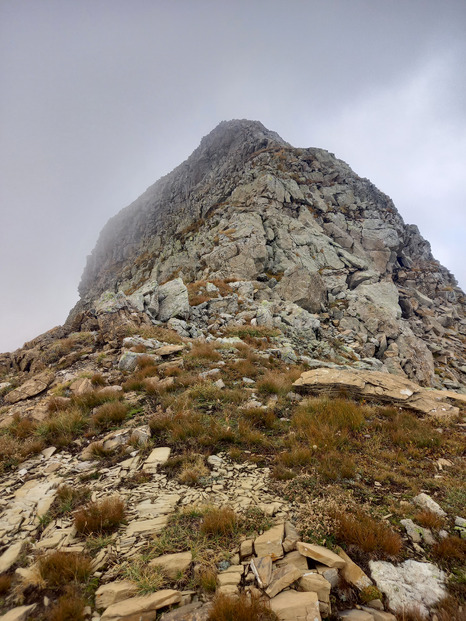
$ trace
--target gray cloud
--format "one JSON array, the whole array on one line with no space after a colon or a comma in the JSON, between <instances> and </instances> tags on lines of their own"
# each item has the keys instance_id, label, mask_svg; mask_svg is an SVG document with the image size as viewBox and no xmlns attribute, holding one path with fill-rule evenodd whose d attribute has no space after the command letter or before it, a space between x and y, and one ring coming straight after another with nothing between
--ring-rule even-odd
<instances>
[{"instance_id":1,"label":"gray cloud","mask_svg":"<svg viewBox=\"0 0 466 621\"><path fill-rule=\"evenodd\" d=\"M148 186L183 160L221 119L256 118L297 146L318 146L330 150L392 197L406 222L417 224L439 258L466 287L463 241L466 228L466 212L462 184L466 162L466 44L464 40L466 6L462 0L439 3L433 0L360 0L228 1L84 0L74 4L51 0L3 1L0 5L0 152L1 182L0 279L1 294L0 351L17 347L26 340L63 321L77 298L76 288L86 259L107 219L139 195Z\"/></svg>"}]
</instances>

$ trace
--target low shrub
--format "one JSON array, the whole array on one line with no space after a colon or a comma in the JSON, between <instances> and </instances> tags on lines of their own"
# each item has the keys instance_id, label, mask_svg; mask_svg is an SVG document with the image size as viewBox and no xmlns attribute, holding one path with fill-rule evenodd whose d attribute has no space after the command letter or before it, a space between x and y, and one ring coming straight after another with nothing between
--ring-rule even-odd
<instances>
[{"instance_id":1,"label":"low shrub","mask_svg":"<svg viewBox=\"0 0 466 621\"><path fill-rule=\"evenodd\" d=\"M92 570L90 557L82 553L66 552L58 550L48 554L44 554L39 557L37 563L39 572L41 577L49 587L55 588L67 586L71 582L79 583L86 582L90 575Z\"/></svg>"},{"instance_id":2,"label":"low shrub","mask_svg":"<svg viewBox=\"0 0 466 621\"><path fill-rule=\"evenodd\" d=\"M83 535L96 534L102 534L114 532L124 521L126 512L125 503L117 496L113 496L96 502L92 502L77 511L74 515L74 524L78 533Z\"/></svg>"},{"instance_id":3,"label":"low shrub","mask_svg":"<svg viewBox=\"0 0 466 621\"><path fill-rule=\"evenodd\" d=\"M466 540L456 536L450 536L440 540L432 546L432 554L439 564L446 566L463 566L466 562Z\"/></svg>"},{"instance_id":4,"label":"low shrub","mask_svg":"<svg viewBox=\"0 0 466 621\"><path fill-rule=\"evenodd\" d=\"M214 599L212 608L206 621L278 621L279 617L271 610L267 601L243 594L235 598L221 594Z\"/></svg>"},{"instance_id":5,"label":"low shrub","mask_svg":"<svg viewBox=\"0 0 466 621\"><path fill-rule=\"evenodd\" d=\"M95 411L91 419L94 426L101 430L109 429L113 426L123 422L125 419L130 409L128 404L120 402L109 402L98 407Z\"/></svg>"},{"instance_id":6,"label":"low shrub","mask_svg":"<svg viewBox=\"0 0 466 621\"><path fill-rule=\"evenodd\" d=\"M366 553L370 553L378 557L381 556L395 557L401 552L402 546L402 542L401 537L384 522L378 521L366 513L360 512L356 514L343 513L336 516L336 536L340 544L347 544L356 546L360 550Z\"/></svg>"},{"instance_id":7,"label":"low shrub","mask_svg":"<svg viewBox=\"0 0 466 621\"><path fill-rule=\"evenodd\" d=\"M230 507L225 507L221 508L210 508L204 515L200 527L201 533L210 537L220 537L229 536L237 530L238 522L235 512Z\"/></svg>"},{"instance_id":8,"label":"low shrub","mask_svg":"<svg viewBox=\"0 0 466 621\"><path fill-rule=\"evenodd\" d=\"M83 597L76 593L68 592L60 597L56 603L49 610L47 618L50 621L84 621L88 618L85 613L86 601Z\"/></svg>"}]
</instances>

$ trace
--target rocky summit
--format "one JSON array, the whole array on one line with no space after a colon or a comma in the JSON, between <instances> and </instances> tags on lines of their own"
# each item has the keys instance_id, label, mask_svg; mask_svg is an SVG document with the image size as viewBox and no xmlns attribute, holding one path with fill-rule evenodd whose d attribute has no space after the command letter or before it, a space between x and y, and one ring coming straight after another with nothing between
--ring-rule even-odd
<instances>
[{"instance_id":1,"label":"rocky summit","mask_svg":"<svg viewBox=\"0 0 466 621\"><path fill-rule=\"evenodd\" d=\"M0 621L173 621L272 620L461 621L466 617L466 546L464 436L466 425L466 299L451 273L436 260L415 225L406 225L389 198L332 154L317 148L294 148L260 123L245 120L220 123L186 161L108 222L88 260L79 288L80 300L65 323L0 357Z\"/></svg>"}]
</instances>

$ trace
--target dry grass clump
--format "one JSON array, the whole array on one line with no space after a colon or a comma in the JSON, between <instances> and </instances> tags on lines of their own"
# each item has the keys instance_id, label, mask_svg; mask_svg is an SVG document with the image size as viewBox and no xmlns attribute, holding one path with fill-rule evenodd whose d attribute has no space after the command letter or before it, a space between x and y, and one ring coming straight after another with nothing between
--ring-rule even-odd
<instances>
[{"instance_id":1,"label":"dry grass clump","mask_svg":"<svg viewBox=\"0 0 466 621\"><path fill-rule=\"evenodd\" d=\"M369 515L361 511L355 514L343 513L336 516L336 537L341 544L353 545L363 552L372 554L377 557L395 557L401 552L402 546L402 540L398 533L394 532L385 522L377 521Z\"/></svg>"},{"instance_id":2,"label":"dry grass clump","mask_svg":"<svg viewBox=\"0 0 466 621\"><path fill-rule=\"evenodd\" d=\"M84 393L81 395L74 395L71 399L73 404L74 404L82 411L86 413L90 412L94 408L108 402L121 400L123 396L120 391L115 390L111 391L105 392L97 391L91 391Z\"/></svg>"},{"instance_id":3,"label":"dry grass clump","mask_svg":"<svg viewBox=\"0 0 466 621\"><path fill-rule=\"evenodd\" d=\"M48 412L55 413L66 410L70 407L71 401L68 397L56 396L52 396L48 402L47 407Z\"/></svg>"},{"instance_id":4,"label":"dry grass clump","mask_svg":"<svg viewBox=\"0 0 466 621\"><path fill-rule=\"evenodd\" d=\"M147 326L134 327L132 326L127 329L125 336L140 336L145 339L155 339L164 343L173 344L178 344L182 342L182 339L176 331L163 326L153 326L145 325Z\"/></svg>"},{"instance_id":5,"label":"dry grass clump","mask_svg":"<svg viewBox=\"0 0 466 621\"><path fill-rule=\"evenodd\" d=\"M60 597L56 603L51 608L48 613L47 619L50 621L85 621L87 617L85 614L86 600L77 593L69 592Z\"/></svg>"},{"instance_id":6,"label":"dry grass clump","mask_svg":"<svg viewBox=\"0 0 466 621\"><path fill-rule=\"evenodd\" d=\"M301 374L302 370L300 369L293 369L285 373L278 374L272 371L267 372L257 383L257 387L260 393L266 394L285 395L291 391L292 389L293 382L297 380Z\"/></svg>"},{"instance_id":7,"label":"dry grass clump","mask_svg":"<svg viewBox=\"0 0 466 621\"><path fill-rule=\"evenodd\" d=\"M116 495L96 502L92 502L77 511L74 515L74 524L78 533L83 535L112 533L122 524L125 518L126 511L124 501Z\"/></svg>"},{"instance_id":8,"label":"dry grass clump","mask_svg":"<svg viewBox=\"0 0 466 621\"><path fill-rule=\"evenodd\" d=\"M23 440L33 435L37 427L37 423L30 419L25 417L22 418L19 414L15 414L12 421L8 427L8 431L14 438L18 439Z\"/></svg>"},{"instance_id":9,"label":"dry grass clump","mask_svg":"<svg viewBox=\"0 0 466 621\"><path fill-rule=\"evenodd\" d=\"M133 559L125 563L121 569L123 577L130 580L136 584L139 592L142 594L148 594L159 590L165 586L167 581L167 578L161 567L148 565L147 560L143 559Z\"/></svg>"},{"instance_id":10,"label":"dry grass clump","mask_svg":"<svg viewBox=\"0 0 466 621\"><path fill-rule=\"evenodd\" d=\"M256 428L265 429L271 430L275 428L277 423L277 419L273 411L267 408L246 408L241 411L242 415L247 422L251 425Z\"/></svg>"},{"instance_id":11,"label":"dry grass clump","mask_svg":"<svg viewBox=\"0 0 466 621\"><path fill-rule=\"evenodd\" d=\"M234 361L229 361L223 369L223 374L233 380L240 380L244 377L255 379L259 375L260 369L258 365L249 357Z\"/></svg>"},{"instance_id":12,"label":"dry grass clump","mask_svg":"<svg viewBox=\"0 0 466 621\"><path fill-rule=\"evenodd\" d=\"M196 341L193 345L190 352L186 357L187 360L194 360L199 359L214 362L220 360L222 357L218 350L220 345L212 342L202 341Z\"/></svg>"},{"instance_id":13,"label":"dry grass clump","mask_svg":"<svg viewBox=\"0 0 466 621\"><path fill-rule=\"evenodd\" d=\"M353 479L356 473L356 465L354 461L350 456L340 452L334 451L329 451L322 454L319 458L317 464L317 471L325 482L338 481L344 479Z\"/></svg>"},{"instance_id":14,"label":"dry grass clump","mask_svg":"<svg viewBox=\"0 0 466 621\"><path fill-rule=\"evenodd\" d=\"M124 484L125 487L131 489L136 487L142 484L146 483L152 479L152 475L148 472L143 470L139 470L125 479Z\"/></svg>"},{"instance_id":15,"label":"dry grass clump","mask_svg":"<svg viewBox=\"0 0 466 621\"><path fill-rule=\"evenodd\" d=\"M55 588L65 586L72 582L85 582L89 577L92 570L90 557L82 553L66 552L58 550L48 554L44 554L39 557L37 563L39 572L41 577L49 587Z\"/></svg>"},{"instance_id":16,"label":"dry grass clump","mask_svg":"<svg viewBox=\"0 0 466 621\"><path fill-rule=\"evenodd\" d=\"M97 372L92 375L90 379L92 384L97 387L97 386L101 387L106 385L106 381L103 375L102 374Z\"/></svg>"},{"instance_id":17,"label":"dry grass clump","mask_svg":"<svg viewBox=\"0 0 466 621\"><path fill-rule=\"evenodd\" d=\"M271 610L268 603L264 600L249 596L243 593L238 597L233 597L221 594L214 599L212 608L206 621L278 621L279 617Z\"/></svg>"},{"instance_id":18,"label":"dry grass clump","mask_svg":"<svg viewBox=\"0 0 466 621\"><path fill-rule=\"evenodd\" d=\"M433 512L428 510L422 510L415 514L413 518L414 522L426 528L434 529L438 530L442 528L444 523L444 519L440 516Z\"/></svg>"},{"instance_id":19,"label":"dry grass clump","mask_svg":"<svg viewBox=\"0 0 466 621\"><path fill-rule=\"evenodd\" d=\"M217 537L229 536L237 530L238 522L235 512L229 507L224 507L220 508L212 508L206 511L201 522L200 531L205 535Z\"/></svg>"},{"instance_id":20,"label":"dry grass clump","mask_svg":"<svg viewBox=\"0 0 466 621\"><path fill-rule=\"evenodd\" d=\"M464 621L466 617L466 603L465 598L459 600L452 596L448 596L438 604L435 611L438 621Z\"/></svg>"},{"instance_id":21,"label":"dry grass clump","mask_svg":"<svg viewBox=\"0 0 466 621\"><path fill-rule=\"evenodd\" d=\"M39 453L44 447L43 439L32 436L24 440L20 440L10 435L5 431L4 433L0 433L0 472L2 472L6 469L13 467L30 455Z\"/></svg>"},{"instance_id":22,"label":"dry grass clump","mask_svg":"<svg viewBox=\"0 0 466 621\"><path fill-rule=\"evenodd\" d=\"M204 460L202 456L198 456L193 461L184 464L177 478L180 483L193 486L199 483L201 479L208 477L210 473L209 469L205 466Z\"/></svg>"},{"instance_id":23,"label":"dry grass clump","mask_svg":"<svg viewBox=\"0 0 466 621\"><path fill-rule=\"evenodd\" d=\"M120 402L110 402L102 405L97 408L91 419L94 426L101 430L108 429L115 425L122 423L126 418L130 408L128 404Z\"/></svg>"},{"instance_id":24,"label":"dry grass clump","mask_svg":"<svg viewBox=\"0 0 466 621\"><path fill-rule=\"evenodd\" d=\"M87 502L91 494L91 490L87 486L73 487L64 483L58 489L53 503L50 509L50 512L53 517L58 517L65 514L70 513L80 506Z\"/></svg>"},{"instance_id":25,"label":"dry grass clump","mask_svg":"<svg viewBox=\"0 0 466 621\"><path fill-rule=\"evenodd\" d=\"M197 576L197 581L202 590L208 593L215 593L217 586L217 572L214 568L207 566L200 566Z\"/></svg>"},{"instance_id":26,"label":"dry grass clump","mask_svg":"<svg viewBox=\"0 0 466 621\"><path fill-rule=\"evenodd\" d=\"M0 575L0 596L6 594L10 588L12 584L12 580L13 580L12 576L8 574L4 574Z\"/></svg>"},{"instance_id":27,"label":"dry grass clump","mask_svg":"<svg viewBox=\"0 0 466 621\"><path fill-rule=\"evenodd\" d=\"M37 433L48 445L52 445L60 447L69 445L75 437L83 431L87 425L88 419L80 408L74 407L68 410L61 411L55 414L52 414L38 425L37 429Z\"/></svg>"},{"instance_id":28,"label":"dry grass clump","mask_svg":"<svg viewBox=\"0 0 466 621\"><path fill-rule=\"evenodd\" d=\"M456 536L449 536L432 545L432 554L439 563L445 566L463 566L466 562L466 540Z\"/></svg>"},{"instance_id":29,"label":"dry grass clump","mask_svg":"<svg viewBox=\"0 0 466 621\"><path fill-rule=\"evenodd\" d=\"M308 400L298 408L292 419L292 426L296 431L299 438L309 444L316 445L321 449L338 449L347 444L350 434L359 430L363 425L366 413L370 411L366 406L362 406L354 402L342 399L335 399L317 398Z\"/></svg>"},{"instance_id":30,"label":"dry grass clump","mask_svg":"<svg viewBox=\"0 0 466 621\"><path fill-rule=\"evenodd\" d=\"M426 618L423 612L421 612L419 607L413 607L404 610L402 613L397 613L397 621L426 621Z\"/></svg>"},{"instance_id":31,"label":"dry grass clump","mask_svg":"<svg viewBox=\"0 0 466 621\"><path fill-rule=\"evenodd\" d=\"M442 442L442 436L428 420L419 418L413 413L406 411L399 411L394 408L385 408L380 412L388 420L384 421L382 428L383 432L387 435L392 444L398 447L407 448L405 447L413 446L419 449L436 448L440 446Z\"/></svg>"}]
</instances>

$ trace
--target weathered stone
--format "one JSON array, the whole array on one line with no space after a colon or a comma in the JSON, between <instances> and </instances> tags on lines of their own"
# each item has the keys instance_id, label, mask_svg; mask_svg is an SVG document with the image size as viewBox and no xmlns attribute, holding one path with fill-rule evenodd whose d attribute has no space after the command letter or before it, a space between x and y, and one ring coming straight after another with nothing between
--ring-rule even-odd
<instances>
[{"instance_id":1,"label":"weathered stone","mask_svg":"<svg viewBox=\"0 0 466 621\"><path fill-rule=\"evenodd\" d=\"M339 571L338 569L334 568L327 567L326 565L322 565L317 563L315 566L316 571L326 579L331 584L332 588L337 587L340 580Z\"/></svg>"},{"instance_id":2,"label":"weathered stone","mask_svg":"<svg viewBox=\"0 0 466 621\"><path fill-rule=\"evenodd\" d=\"M51 371L43 371L43 372L26 381L25 383L10 392L4 397L4 401L11 404L30 398L39 394L46 390L53 381L55 376Z\"/></svg>"},{"instance_id":3,"label":"weathered stone","mask_svg":"<svg viewBox=\"0 0 466 621\"><path fill-rule=\"evenodd\" d=\"M276 567L281 567L287 565L292 565L299 569L303 571L308 571L308 562L306 557L301 554L296 550L288 553L281 559L276 562Z\"/></svg>"},{"instance_id":4,"label":"weathered stone","mask_svg":"<svg viewBox=\"0 0 466 621\"><path fill-rule=\"evenodd\" d=\"M69 388L73 394L78 396L93 391L94 387L90 379L85 377L80 377L82 378L78 378L72 382Z\"/></svg>"},{"instance_id":5,"label":"weathered stone","mask_svg":"<svg viewBox=\"0 0 466 621\"><path fill-rule=\"evenodd\" d=\"M287 521L285 524L285 538L283 544L283 548L285 553L292 551L296 549L296 545L300 538L299 534L297 530L291 522Z\"/></svg>"},{"instance_id":6,"label":"weathered stone","mask_svg":"<svg viewBox=\"0 0 466 621\"><path fill-rule=\"evenodd\" d=\"M269 584L271 580L272 576L272 560L270 556L263 557L257 557L252 559L250 565L251 569L255 576L258 584L259 588L266 588Z\"/></svg>"},{"instance_id":7,"label":"weathered stone","mask_svg":"<svg viewBox=\"0 0 466 621\"><path fill-rule=\"evenodd\" d=\"M158 447L153 449L143 465L143 469L151 472L155 472L158 466L164 464L168 459L170 455L171 451L171 447Z\"/></svg>"},{"instance_id":8,"label":"weathered stone","mask_svg":"<svg viewBox=\"0 0 466 621\"><path fill-rule=\"evenodd\" d=\"M300 392L309 391L331 395L338 394L342 389L352 397L362 398L369 401L383 402L403 406L428 415L439 417L450 417L459 413L458 408L449 404L447 395L443 401L437 396L433 398L430 392L411 381L401 377L375 371L361 371L321 368L304 372L298 380L292 385Z\"/></svg>"},{"instance_id":9,"label":"weathered stone","mask_svg":"<svg viewBox=\"0 0 466 621\"><path fill-rule=\"evenodd\" d=\"M130 523L127 528L126 532L126 536L130 537L134 535L141 535L156 534L162 531L165 527L168 520L168 516L161 516L149 520L135 521Z\"/></svg>"},{"instance_id":10,"label":"weathered stone","mask_svg":"<svg viewBox=\"0 0 466 621\"><path fill-rule=\"evenodd\" d=\"M158 609L181 602L181 592L170 589L166 589L144 596L136 597L124 600L112 605L105 610L101 617L101 621L155 621Z\"/></svg>"},{"instance_id":11,"label":"weathered stone","mask_svg":"<svg viewBox=\"0 0 466 621\"><path fill-rule=\"evenodd\" d=\"M13 544L6 550L3 553L0 557L0 574L5 572L9 570L17 561L20 555L23 542L18 542Z\"/></svg>"},{"instance_id":12,"label":"weathered stone","mask_svg":"<svg viewBox=\"0 0 466 621\"><path fill-rule=\"evenodd\" d=\"M284 554L282 545L284 537L284 524L280 524L273 527L255 539L254 546L256 556L263 557L270 555L273 561L274 560L284 557Z\"/></svg>"},{"instance_id":13,"label":"weathered stone","mask_svg":"<svg viewBox=\"0 0 466 621\"><path fill-rule=\"evenodd\" d=\"M338 611L338 617L342 619L348 619L351 621L374 621L374 618L371 613L367 612L363 610L352 609L350 610Z\"/></svg>"},{"instance_id":14,"label":"weathered stone","mask_svg":"<svg viewBox=\"0 0 466 621\"><path fill-rule=\"evenodd\" d=\"M434 501L428 494L424 493L420 493L420 494L416 496L413 500L418 506L422 508L432 512L441 517L446 517L446 512L441 508L439 504Z\"/></svg>"},{"instance_id":15,"label":"weathered stone","mask_svg":"<svg viewBox=\"0 0 466 621\"><path fill-rule=\"evenodd\" d=\"M396 617L392 614L388 612L385 612L382 610L375 609L371 607L366 606L362 606L362 610L371 614L374 621L396 621Z\"/></svg>"},{"instance_id":16,"label":"weathered stone","mask_svg":"<svg viewBox=\"0 0 466 621\"><path fill-rule=\"evenodd\" d=\"M411 608L419 608L421 614L427 615L430 607L446 596L444 572L432 564L408 560L397 566L387 562L379 561L370 561L369 564L372 577L378 588L387 596L390 609L396 613Z\"/></svg>"},{"instance_id":17,"label":"weathered stone","mask_svg":"<svg viewBox=\"0 0 466 621\"><path fill-rule=\"evenodd\" d=\"M297 549L299 553L329 567L343 568L345 565L345 561L336 554L324 547L319 545L301 542L297 542Z\"/></svg>"},{"instance_id":18,"label":"weathered stone","mask_svg":"<svg viewBox=\"0 0 466 621\"><path fill-rule=\"evenodd\" d=\"M156 566L161 567L166 575L172 579L176 579L188 569L192 561L192 552L180 552L182 553L167 554L154 559L148 564L151 566Z\"/></svg>"},{"instance_id":19,"label":"weathered stone","mask_svg":"<svg viewBox=\"0 0 466 621\"><path fill-rule=\"evenodd\" d=\"M101 585L97 590L95 594L95 603L97 609L105 609L112 605L124 600L128 599L136 595L138 591L137 585L135 583L128 580L124 580L120 581L116 581Z\"/></svg>"},{"instance_id":20,"label":"weathered stone","mask_svg":"<svg viewBox=\"0 0 466 621\"><path fill-rule=\"evenodd\" d=\"M250 539L249 539L242 542L241 541L240 548L240 555L241 559L244 559L250 556L252 556L253 552L254 540Z\"/></svg>"},{"instance_id":21,"label":"weathered stone","mask_svg":"<svg viewBox=\"0 0 466 621\"><path fill-rule=\"evenodd\" d=\"M284 299L297 304L306 310L312 313L320 312L322 304L325 304L327 293L324 281L317 271L311 272L305 268L294 267L285 272L284 276L275 288L275 292Z\"/></svg>"},{"instance_id":22,"label":"weathered stone","mask_svg":"<svg viewBox=\"0 0 466 621\"><path fill-rule=\"evenodd\" d=\"M300 592L289 590L280 593L270 600L270 606L273 612L283 621L321 621L321 617L319 609L319 601L316 593L312 592Z\"/></svg>"},{"instance_id":23,"label":"weathered stone","mask_svg":"<svg viewBox=\"0 0 466 621\"><path fill-rule=\"evenodd\" d=\"M160 286L158 292L158 303L159 301L158 318L161 321L166 321L173 317L183 318L187 318L189 314L189 302L187 289L181 278L177 278Z\"/></svg>"},{"instance_id":24,"label":"weathered stone","mask_svg":"<svg viewBox=\"0 0 466 621\"><path fill-rule=\"evenodd\" d=\"M291 565L285 565L284 567L278 568L273 571L269 586L266 589L266 593L271 599L301 577L302 571Z\"/></svg>"},{"instance_id":25,"label":"weathered stone","mask_svg":"<svg viewBox=\"0 0 466 621\"><path fill-rule=\"evenodd\" d=\"M317 573L308 572L303 574L298 583L300 591L313 592L317 593L319 601L329 604L330 602L329 596L330 596L331 585L324 577Z\"/></svg>"},{"instance_id":26,"label":"weathered stone","mask_svg":"<svg viewBox=\"0 0 466 621\"><path fill-rule=\"evenodd\" d=\"M36 607L36 603L35 604L17 607L10 610L0 617L0 621L26 621L30 616L33 611Z\"/></svg>"},{"instance_id":27,"label":"weathered stone","mask_svg":"<svg viewBox=\"0 0 466 621\"><path fill-rule=\"evenodd\" d=\"M160 355L158 356L164 357L172 355L176 353L180 353L184 349L183 345L168 344L170 345L165 345L155 350L155 354Z\"/></svg>"},{"instance_id":28,"label":"weathered stone","mask_svg":"<svg viewBox=\"0 0 466 621\"><path fill-rule=\"evenodd\" d=\"M353 562L351 558L340 548L338 550L338 555L345 561L345 565L340 571L342 577L350 584L360 590L361 590L373 584L370 579L357 564Z\"/></svg>"},{"instance_id":29,"label":"weathered stone","mask_svg":"<svg viewBox=\"0 0 466 621\"><path fill-rule=\"evenodd\" d=\"M194 602L180 607L172 611L163 613L159 621L207 621L209 615L212 607L212 603L203 604L200 602Z\"/></svg>"}]
</instances>

